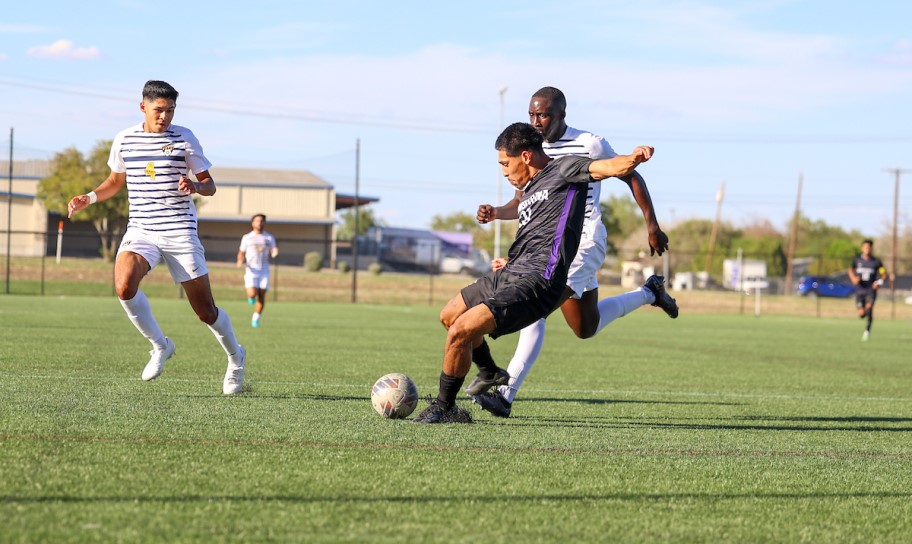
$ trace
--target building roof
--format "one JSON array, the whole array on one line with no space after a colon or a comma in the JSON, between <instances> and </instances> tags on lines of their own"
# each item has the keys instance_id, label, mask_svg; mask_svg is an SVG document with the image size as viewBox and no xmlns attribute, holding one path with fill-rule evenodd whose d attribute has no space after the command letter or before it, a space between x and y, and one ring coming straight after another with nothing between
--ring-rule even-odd
<instances>
[{"instance_id":1,"label":"building roof","mask_svg":"<svg viewBox=\"0 0 912 544\"><path fill-rule=\"evenodd\" d=\"M51 161L43 159L17 160L13 159L13 178L19 179L40 178L48 177L51 173ZM0 161L0 178L6 178L9 174L9 160Z\"/></svg>"},{"instance_id":2,"label":"building roof","mask_svg":"<svg viewBox=\"0 0 912 544\"><path fill-rule=\"evenodd\" d=\"M213 167L209 171L217 185L270 186L275 187L304 188L333 188L328 182L306 170L283 170L256 168Z\"/></svg>"}]
</instances>

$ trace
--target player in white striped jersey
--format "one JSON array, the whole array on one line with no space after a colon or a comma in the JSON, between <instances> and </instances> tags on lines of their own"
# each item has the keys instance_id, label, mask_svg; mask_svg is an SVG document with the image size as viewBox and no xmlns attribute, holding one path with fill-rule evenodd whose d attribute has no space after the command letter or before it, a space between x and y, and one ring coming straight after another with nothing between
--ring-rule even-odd
<instances>
[{"instance_id":1,"label":"player in white striped jersey","mask_svg":"<svg viewBox=\"0 0 912 544\"><path fill-rule=\"evenodd\" d=\"M252 217L251 224L253 230L242 237L237 258L237 267L246 265L244 279L246 292L249 304L256 306L251 322L252 327L259 327L262 313L264 308L266 293L269 287L269 257L275 258L278 254L278 250L275 239L272 235L264 231L266 216L262 214L257 214Z\"/></svg>"},{"instance_id":2,"label":"player in white striped jersey","mask_svg":"<svg viewBox=\"0 0 912 544\"><path fill-rule=\"evenodd\" d=\"M223 394L233 394L242 391L247 353L237 340L228 314L216 306L212 295L203 247L198 237L196 215L192 195L211 196L217 191L209 172L211 164L206 158L197 139L189 129L172 124L178 92L166 82L151 80L144 85L140 106L145 122L120 132L114 139L108 163L112 173L92 192L74 197L69 203L69 217L93 203L111 198L126 186L128 191L129 215L127 229L117 254L114 273L115 290L131 322L152 345L151 357L142 374L142 380L151 381L161 374L165 362L175 354L175 344L163 332L153 314L148 300L139 287L142 279L158 264L164 260L175 283L181 284L193 309L200 320L206 323L228 356L228 364L223 383ZM191 173L196 176L196 182L187 176Z\"/></svg>"},{"instance_id":3,"label":"player in white striped jersey","mask_svg":"<svg viewBox=\"0 0 912 544\"><path fill-rule=\"evenodd\" d=\"M676 302L665 292L662 276L653 276L640 289L615 297L598 300L598 274L607 253L607 233L600 212L600 183L589 183L586 205L586 218L578 251L570 267L561 310L568 324L579 338L593 337L612 321L646 304L658 306L674 319L679 314ZM465 392L487 411L502 417L508 417L516 394L540 353L544 338L545 318L521 330L516 351L506 371L495 366L486 343L473 352L473 359L480 368L479 374ZM529 109L530 122L544 138L543 150L551 159L574 154L595 159L611 158L617 155L608 142L592 133L569 127L565 123L566 100L562 92L554 87L543 87L531 97ZM651 253L660 255L668 248L668 238L658 225L650 196L644 179L635 171L630 175L622 178L629 186L646 222ZM486 205L479 206L478 219L482 224L497 219L513 219L517 217L517 207L523 192L517 191L513 200L501 207ZM500 385L498 390L485 393L492 385ZM503 266L503 261L497 261L494 266Z\"/></svg>"}]
</instances>

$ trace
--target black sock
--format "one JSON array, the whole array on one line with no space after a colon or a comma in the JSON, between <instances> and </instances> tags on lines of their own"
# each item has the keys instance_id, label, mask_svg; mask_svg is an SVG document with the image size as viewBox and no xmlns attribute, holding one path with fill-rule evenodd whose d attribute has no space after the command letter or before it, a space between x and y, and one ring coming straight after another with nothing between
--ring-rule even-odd
<instances>
[{"instance_id":1,"label":"black sock","mask_svg":"<svg viewBox=\"0 0 912 544\"><path fill-rule=\"evenodd\" d=\"M481 372L490 375L495 374L499 369L492 357L489 347L485 340L483 339L480 345L472 350L472 360L478 367Z\"/></svg>"},{"instance_id":2,"label":"black sock","mask_svg":"<svg viewBox=\"0 0 912 544\"><path fill-rule=\"evenodd\" d=\"M866 331L870 332L873 319L873 314L872 310L869 310L867 314L866 327Z\"/></svg>"},{"instance_id":3,"label":"black sock","mask_svg":"<svg viewBox=\"0 0 912 544\"><path fill-rule=\"evenodd\" d=\"M461 377L449 376L441 371L439 389L437 399L439 404L443 405L445 409L449 409L455 405L457 395L465 380L465 377Z\"/></svg>"}]
</instances>

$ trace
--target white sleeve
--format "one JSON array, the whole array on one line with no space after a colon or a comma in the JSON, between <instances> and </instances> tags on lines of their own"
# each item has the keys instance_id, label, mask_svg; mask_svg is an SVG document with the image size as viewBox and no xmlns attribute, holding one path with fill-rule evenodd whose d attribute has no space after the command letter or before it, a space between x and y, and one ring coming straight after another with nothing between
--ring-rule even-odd
<instances>
[{"instance_id":1,"label":"white sleeve","mask_svg":"<svg viewBox=\"0 0 912 544\"><path fill-rule=\"evenodd\" d=\"M205 156L202 148L198 140L195 136L188 128L183 134L187 145L186 152L186 159L188 168L193 174L197 174L211 168L212 164Z\"/></svg>"},{"instance_id":2,"label":"white sleeve","mask_svg":"<svg viewBox=\"0 0 912 544\"><path fill-rule=\"evenodd\" d=\"M108 165L113 173L125 173L126 171L125 163L122 156L121 151L124 133L122 132L116 135L111 147L108 161Z\"/></svg>"},{"instance_id":3,"label":"white sleeve","mask_svg":"<svg viewBox=\"0 0 912 544\"><path fill-rule=\"evenodd\" d=\"M241 252L245 252L247 248L248 236L246 235L245 234L242 238L239 248L240 253Z\"/></svg>"},{"instance_id":4,"label":"white sleeve","mask_svg":"<svg viewBox=\"0 0 912 544\"><path fill-rule=\"evenodd\" d=\"M589 151L589 158L596 159L609 159L617 156L617 154L606 140L596 135L592 134L588 145Z\"/></svg>"}]
</instances>

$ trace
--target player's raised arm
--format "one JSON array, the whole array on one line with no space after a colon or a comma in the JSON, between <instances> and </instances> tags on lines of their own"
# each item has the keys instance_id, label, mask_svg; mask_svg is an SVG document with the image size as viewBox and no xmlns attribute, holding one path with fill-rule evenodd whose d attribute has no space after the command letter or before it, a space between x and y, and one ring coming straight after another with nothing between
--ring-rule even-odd
<instances>
[{"instance_id":1,"label":"player's raised arm","mask_svg":"<svg viewBox=\"0 0 912 544\"><path fill-rule=\"evenodd\" d=\"M654 152L654 148L650 146L639 146L629 155L621 155L608 159L603 159L592 162L589 166L590 177L594 180L601 180L611 177L621 177L630 174L641 163L649 160Z\"/></svg>"}]
</instances>

